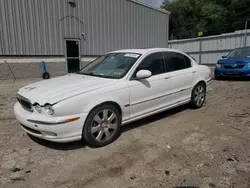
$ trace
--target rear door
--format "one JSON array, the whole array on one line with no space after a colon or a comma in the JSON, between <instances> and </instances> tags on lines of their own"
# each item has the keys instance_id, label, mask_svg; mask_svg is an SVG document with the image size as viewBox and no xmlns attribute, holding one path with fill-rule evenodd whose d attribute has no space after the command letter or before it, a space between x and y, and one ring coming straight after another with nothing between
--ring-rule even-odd
<instances>
[{"instance_id":1,"label":"rear door","mask_svg":"<svg viewBox=\"0 0 250 188\"><path fill-rule=\"evenodd\" d=\"M195 72L192 67L191 60L189 57L183 54L175 52L165 52L165 53L167 72L169 75L169 79L171 79L171 85L169 85L169 91L170 89L172 94L171 99L173 103L177 103L189 99L191 96L191 92L193 85L194 74Z\"/></svg>"}]
</instances>

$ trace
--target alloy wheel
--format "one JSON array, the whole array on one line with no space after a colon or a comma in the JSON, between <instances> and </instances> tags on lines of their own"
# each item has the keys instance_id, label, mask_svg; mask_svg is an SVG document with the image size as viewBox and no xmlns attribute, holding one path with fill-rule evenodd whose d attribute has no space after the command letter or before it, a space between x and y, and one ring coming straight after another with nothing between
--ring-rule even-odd
<instances>
[{"instance_id":1,"label":"alloy wheel","mask_svg":"<svg viewBox=\"0 0 250 188\"><path fill-rule=\"evenodd\" d=\"M194 99L195 103L197 106L201 106L203 103L205 99L205 87L204 89L203 85L198 85L196 89L195 90L194 95Z\"/></svg>"},{"instance_id":2,"label":"alloy wheel","mask_svg":"<svg viewBox=\"0 0 250 188\"><path fill-rule=\"evenodd\" d=\"M93 119L91 125L91 134L94 139L99 142L103 142L108 140L111 139L115 131L118 127L118 121L117 116L112 110L108 109L104 109L96 114Z\"/></svg>"}]
</instances>

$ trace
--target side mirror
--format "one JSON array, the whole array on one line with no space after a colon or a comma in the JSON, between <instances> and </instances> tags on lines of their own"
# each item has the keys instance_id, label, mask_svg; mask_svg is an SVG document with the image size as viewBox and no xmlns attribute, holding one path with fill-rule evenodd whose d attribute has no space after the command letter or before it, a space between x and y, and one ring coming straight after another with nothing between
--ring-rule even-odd
<instances>
[{"instance_id":1,"label":"side mirror","mask_svg":"<svg viewBox=\"0 0 250 188\"><path fill-rule=\"evenodd\" d=\"M226 56L222 56L223 59L228 57Z\"/></svg>"},{"instance_id":2,"label":"side mirror","mask_svg":"<svg viewBox=\"0 0 250 188\"><path fill-rule=\"evenodd\" d=\"M145 79L151 77L152 75L151 71L147 70L141 70L137 72L136 77L138 79Z\"/></svg>"}]
</instances>

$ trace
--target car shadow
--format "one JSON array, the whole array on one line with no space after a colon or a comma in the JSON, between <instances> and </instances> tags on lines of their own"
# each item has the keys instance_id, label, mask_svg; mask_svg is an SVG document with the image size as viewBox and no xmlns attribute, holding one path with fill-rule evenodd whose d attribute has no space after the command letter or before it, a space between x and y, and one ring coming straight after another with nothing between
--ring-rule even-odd
<instances>
[{"instance_id":1,"label":"car shadow","mask_svg":"<svg viewBox=\"0 0 250 188\"><path fill-rule=\"evenodd\" d=\"M145 118L128 124L121 127L121 133L117 139L116 140L122 135L122 133L138 128L142 126L146 126L149 124L165 118L189 109L189 105L185 105L176 108L159 113ZM29 134L28 135L32 140L40 145L47 147L51 149L60 150L64 151L81 149L86 147L86 146L90 147L94 149L96 147L90 146L83 141L84 140L68 143L57 143L48 141L41 139L40 139Z\"/></svg>"},{"instance_id":2,"label":"car shadow","mask_svg":"<svg viewBox=\"0 0 250 188\"><path fill-rule=\"evenodd\" d=\"M165 118L176 114L191 108L188 106L190 105L184 105L173 109L164 111L160 113L150 116L134 122L128 124L123 126L122 129L122 133L125 132L126 132L139 127L148 125L149 124Z\"/></svg>"},{"instance_id":3,"label":"car shadow","mask_svg":"<svg viewBox=\"0 0 250 188\"><path fill-rule=\"evenodd\" d=\"M47 147L51 149L66 151L71 150L81 149L86 147L86 145L83 140L69 143L58 143L45 140L41 139L40 139L29 134L28 135L32 140L40 145Z\"/></svg>"}]
</instances>

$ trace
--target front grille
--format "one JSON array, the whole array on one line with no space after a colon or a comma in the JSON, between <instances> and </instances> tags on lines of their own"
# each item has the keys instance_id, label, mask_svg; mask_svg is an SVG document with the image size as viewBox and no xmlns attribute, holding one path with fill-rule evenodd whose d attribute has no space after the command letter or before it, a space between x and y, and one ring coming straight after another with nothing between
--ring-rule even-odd
<instances>
[{"instance_id":1,"label":"front grille","mask_svg":"<svg viewBox=\"0 0 250 188\"><path fill-rule=\"evenodd\" d=\"M36 130L30 128L22 124L20 125L26 130L30 132L35 134L39 134L42 135L42 133Z\"/></svg>"},{"instance_id":2,"label":"front grille","mask_svg":"<svg viewBox=\"0 0 250 188\"><path fill-rule=\"evenodd\" d=\"M228 76L241 76L243 74L241 73L223 73L223 75Z\"/></svg>"},{"instance_id":3,"label":"front grille","mask_svg":"<svg viewBox=\"0 0 250 188\"><path fill-rule=\"evenodd\" d=\"M244 67L246 65L244 64L238 64L234 65L224 65L224 68L227 69L240 69Z\"/></svg>"},{"instance_id":4,"label":"front grille","mask_svg":"<svg viewBox=\"0 0 250 188\"><path fill-rule=\"evenodd\" d=\"M17 99L18 101L25 110L32 112L33 111L31 102L27 99L21 96L22 95L17 95Z\"/></svg>"}]
</instances>

